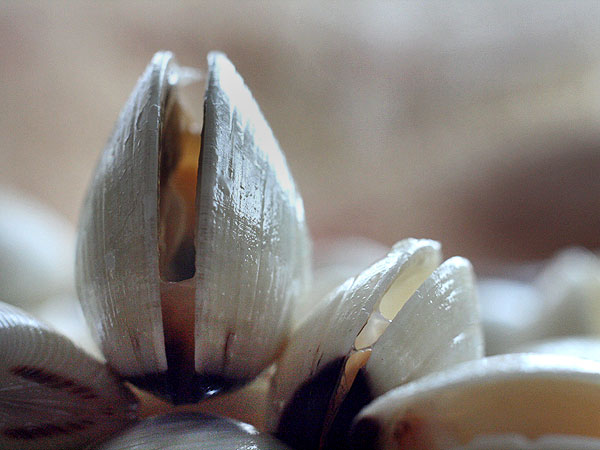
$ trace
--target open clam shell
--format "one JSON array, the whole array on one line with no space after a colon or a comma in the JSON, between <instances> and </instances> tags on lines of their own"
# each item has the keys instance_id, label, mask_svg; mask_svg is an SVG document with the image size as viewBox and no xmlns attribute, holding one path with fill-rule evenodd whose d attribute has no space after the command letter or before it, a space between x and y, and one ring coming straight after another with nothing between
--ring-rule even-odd
<instances>
[{"instance_id":1,"label":"open clam shell","mask_svg":"<svg viewBox=\"0 0 600 450\"><path fill-rule=\"evenodd\" d=\"M600 362L566 356L530 354L510 354L490 357L461 364L445 371L435 373L395 389L374 401L359 414L354 425L350 440L356 449L401 449L498 448L500 442L505 442L504 448L556 448L556 443L573 438L574 447L567 445L563 448L597 448L600 436ZM564 435L557 438L545 435Z\"/></svg>"},{"instance_id":2,"label":"open clam shell","mask_svg":"<svg viewBox=\"0 0 600 450\"><path fill-rule=\"evenodd\" d=\"M147 419L101 445L95 450L126 450L133 449L156 450L239 450L243 449L262 450L284 450L288 448L277 440L265 434L259 432L250 425L227 418L196 413L175 413Z\"/></svg>"},{"instance_id":3,"label":"open clam shell","mask_svg":"<svg viewBox=\"0 0 600 450\"><path fill-rule=\"evenodd\" d=\"M482 356L483 348L472 269L467 260L454 257L438 267L441 258L439 243L427 240L407 239L396 244L388 255L355 277L348 280L323 301L294 333L288 346L278 361L268 400L267 429L292 447L304 449L345 446L346 429L355 414L375 397L394 387L430 372L453 364Z\"/></svg>"},{"instance_id":4,"label":"open clam shell","mask_svg":"<svg viewBox=\"0 0 600 450\"><path fill-rule=\"evenodd\" d=\"M66 338L17 308L0 302L0 345L2 349L0 363L0 449L77 449L120 430L136 418L134 397L108 368L77 347Z\"/></svg>"},{"instance_id":5,"label":"open clam shell","mask_svg":"<svg viewBox=\"0 0 600 450\"><path fill-rule=\"evenodd\" d=\"M291 313L310 276L310 246L301 199L274 136L238 72L222 53L210 53L202 129L187 116L177 95L181 70L170 52L157 53L138 82L122 113L99 163L81 215L77 253L77 278L78 292L86 317L110 365L133 383L156 392L177 403L192 402L250 381L272 362L288 337Z\"/></svg>"}]
</instances>

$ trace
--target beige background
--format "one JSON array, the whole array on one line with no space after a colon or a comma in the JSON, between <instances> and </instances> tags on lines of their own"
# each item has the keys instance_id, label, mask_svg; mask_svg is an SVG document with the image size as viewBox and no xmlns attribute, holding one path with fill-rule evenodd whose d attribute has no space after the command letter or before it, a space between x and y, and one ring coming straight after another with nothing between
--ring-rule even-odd
<instances>
[{"instance_id":1,"label":"beige background","mask_svg":"<svg viewBox=\"0 0 600 450\"><path fill-rule=\"evenodd\" d=\"M228 54L248 83L280 142L302 192L311 229L316 238L358 234L390 243L407 236L440 238L447 254L462 254L480 261L492 257L513 259L541 257L568 243L600 245L600 2L515 2L431 3L317 2L313 3L213 1L207 2L71 3L0 2L0 184L18 188L47 202L74 222L95 163L119 111L140 74L156 49L172 49L182 64L204 67L207 50L220 49Z\"/></svg>"}]
</instances>

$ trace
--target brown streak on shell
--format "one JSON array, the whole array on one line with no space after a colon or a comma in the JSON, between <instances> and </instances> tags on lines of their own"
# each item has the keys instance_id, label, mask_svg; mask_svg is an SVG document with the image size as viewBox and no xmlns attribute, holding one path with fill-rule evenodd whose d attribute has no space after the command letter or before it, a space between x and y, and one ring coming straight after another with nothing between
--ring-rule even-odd
<instances>
[{"instance_id":1,"label":"brown streak on shell","mask_svg":"<svg viewBox=\"0 0 600 450\"><path fill-rule=\"evenodd\" d=\"M71 379L49 371L45 369L32 366L21 365L10 368L9 371L13 374L22 378L53 389L62 389L67 391L84 399L95 399L99 397L92 388L82 385Z\"/></svg>"},{"instance_id":2,"label":"brown streak on shell","mask_svg":"<svg viewBox=\"0 0 600 450\"><path fill-rule=\"evenodd\" d=\"M17 440L32 440L53 437L53 436L69 434L84 430L95 423L87 419L83 419L76 422L52 423L47 423L34 426L28 426L8 428L3 429L1 433L6 437Z\"/></svg>"}]
</instances>

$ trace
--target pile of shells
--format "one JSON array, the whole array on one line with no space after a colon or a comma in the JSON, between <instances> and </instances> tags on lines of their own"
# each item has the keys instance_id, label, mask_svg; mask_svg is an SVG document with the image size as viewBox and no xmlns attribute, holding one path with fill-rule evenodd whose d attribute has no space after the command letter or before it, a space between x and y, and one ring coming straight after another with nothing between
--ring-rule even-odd
<instances>
[{"instance_id":1,"label":"pile of shells","mask_svg":"<svg viewBox=\"0 0 600 450\"><path fill-rule=\"evenodd\" d=\"M123 109L97 167L81 213L76 254L76 286L85 317L105 361L99 361L42 322L15 307L0 304L0 332L4 355L0 364L0 449L184 449L545 448L600 448L600 364L587 359L519 354L485 358L476 282L470 262L459 256L442 261L440 243L425 239L405 239L395 244L383 257L354 274L322 298L311 298L311 246L302 201L275 137L241 77L223 53L209 53L202 118L192 115L180 94L185 85L203 78L199 72L179 66L170 52L156 53ZM236 409L255 426L231 418ZM217 411L229 417L205 413Z\"/></svg>"}]
</instances>

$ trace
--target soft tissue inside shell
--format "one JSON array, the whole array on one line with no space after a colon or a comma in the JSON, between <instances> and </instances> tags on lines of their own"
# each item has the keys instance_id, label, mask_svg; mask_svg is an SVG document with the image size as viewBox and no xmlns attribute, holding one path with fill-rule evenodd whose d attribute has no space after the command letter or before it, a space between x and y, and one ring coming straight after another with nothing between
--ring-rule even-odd
<instances>
[{"instance_id":1,"label":"soft tissue inside shell","mask_svg":"<svg viewBox=\"0 0 600 450\"><path fill-rule=\"evenodd\" d=\"M194 237L196 218L195 201L201 143L201 136L197 126L185 114L177 103L172 104L162 131L159 197L160 219L159 240L160 270L161 278L165 281L176 282L192 278L195 272L195 260Z\"/></svg>"},{"instance_id":2,"label":"soft tissue inside shell","mask_svg":"<svg viewBox=\"0 0 600 450\"><path fill-rule=\"evenodd\" d=\"M369 318L367 323L360 332L355 341L355 348L358 350L369 348L376 342L397 314L412 295L430 274L430 270L424 268L418 263L408 267L398 275L385 294L378 303Z\"/></svg>"},{"instance_id":3,"label":"soft tissue inside shell","mask_svg":"<svg viewBox=\"0 0 600 450\"><path fill-rule=\"evenodd\" d=\"M416 263L413 267L409 267L403 272L399 274L382 298L376 305L367 322L356 338L354 344L354 350L347 359L341 381L335 396L333 407L336 411L349 391L358 373L367 363L371 352L370 348L381 336L396 315L427 276L430 271L424 271Z\"/></svg>"},{"instance_id":4,"label":"soft tissue inside shell","mask_svg":"<svg viewBox=\"0 0 600 450\"><path fill-rule=\"evenodd\" d=\"M169 107L161 138L161 149L159 199L160 220L159 231L159 265L161 280L161 303L168 370L167 380L172 398L177 402L194 397L193 393L187 392L194 372L194 339L195 259L194 236L196 220L195 201L201 143L201 136L197 126L188 117L177 102L173 101Z\"/></svg>"}]
</instances>

